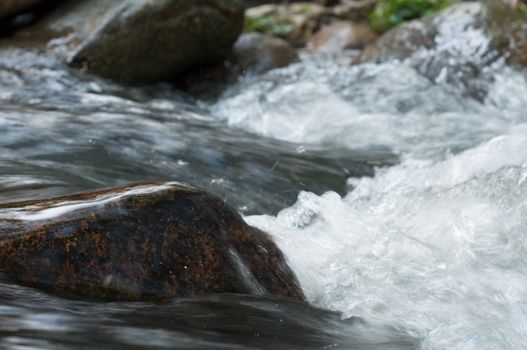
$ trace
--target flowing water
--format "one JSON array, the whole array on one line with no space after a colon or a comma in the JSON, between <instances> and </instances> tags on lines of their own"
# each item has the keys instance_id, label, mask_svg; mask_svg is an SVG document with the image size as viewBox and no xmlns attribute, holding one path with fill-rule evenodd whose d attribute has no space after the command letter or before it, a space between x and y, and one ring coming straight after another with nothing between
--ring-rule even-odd
<instances>
[{"instance_id":1,"label":"flowing water","mask_svg":"<svg viewBox=\"0 0 527 350\"><path fill-rule=\"evenodd\" d=\"M527 245L524 237L527 225L527 73L507 67L487 50L487 37L465 25L462 18L442 29L435 49L422 51L404 62L350 64L350 55L305 56L300 63L256 77L246 77L227 89L215 103L199 101L163 84L142 89L123 87L71 71L51 60L20 50L2 51L0 65L0 202L62 194L143 179L185 180L218 194L245 215L248 222L271 233L287 257L312 305L308 306L281 299L232 295L173 300L162 304L94 303L65 300L14 284L6 277L0 277L0 336L5 349L97 348L304 349L519 349L527 348ZM444 40L455 33L456 40Z\"/></svg>"}]
</instances>

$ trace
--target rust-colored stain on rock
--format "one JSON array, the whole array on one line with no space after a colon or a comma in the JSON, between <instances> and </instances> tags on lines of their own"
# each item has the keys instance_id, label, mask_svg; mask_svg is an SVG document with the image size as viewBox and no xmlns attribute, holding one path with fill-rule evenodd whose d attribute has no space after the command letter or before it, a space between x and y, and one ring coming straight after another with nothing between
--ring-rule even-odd
<instances>
[{"instance_id":1,"label":"rust-colored stain on rock","mask_svg":"<svg viewBox=\"0 0 527 350\"><path fill-rule=\"evenodd\" d=\"M236 211L217 198L197 188L177 183L138 183L118 188L45 200L0 205L0 270L18 282L67 297L103 300L161 300L172 297L214 293L245 293L249 294L268 293L301 300L305 298L293 273L287 265L282 253L266 233L247 225Z\"/></svg>"}]
</instances>

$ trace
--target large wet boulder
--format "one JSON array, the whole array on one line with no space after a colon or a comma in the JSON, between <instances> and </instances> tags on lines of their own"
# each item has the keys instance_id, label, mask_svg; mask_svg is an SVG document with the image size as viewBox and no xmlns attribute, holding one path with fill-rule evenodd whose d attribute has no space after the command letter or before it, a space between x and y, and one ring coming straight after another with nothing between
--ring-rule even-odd
<instances>
[{"instance_id":1,"label":"large wet boulder","mask_svg":"<svg viewBox=\"0 0 527 350\"><path fill-rule=\"evenodd\" d=\"M164 0L160 1L144 0L70 0L60 6L39 23L17 34L18 42L30 37L32 46L40 37L45 41L44 46L56 54L70 65L91 73L123 83L140 84L169 80L182 73L202 65L222 60L227 54L243 28L244 9L243 0Z\"/></svg>"},{"instance_id":2,"label":"large wet boulder","mask_svg":"<svg viewBox=\"0 0 527 350\"><path fill-rule=\"evenodd\" d=\"M140 183L112 189L45 200L0 205L0 271L21 283L68 297L104 300L161 300L172 297L216 293L273 294L304 301L304 296L293 273L287 265L283 255L267 234L246 224L238 214L221 200L197 188L177 183Z\"/></svg>"}]
</instances>

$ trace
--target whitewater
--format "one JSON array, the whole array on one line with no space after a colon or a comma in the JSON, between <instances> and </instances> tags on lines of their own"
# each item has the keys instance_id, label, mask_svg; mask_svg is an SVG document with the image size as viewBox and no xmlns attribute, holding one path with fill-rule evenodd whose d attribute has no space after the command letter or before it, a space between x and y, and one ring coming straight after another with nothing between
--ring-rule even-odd
<instances>
[{"instance_id":1,"label":"whitewater","mask_svg":"<svg viewBox=\"0 0 527 350\"><path fill-rule=\"evenodd\" d=\"M481 98L468 98L464 88L448 83L445 74L456 74L455 68L431 78L416 68L412 61L352 65L344 60L330 62L310 57L302 63L270 73L260 79L247 78L226 94L225 99L213 106L214 113L231 126L280 139L304 143L307 150L311 144L359 149L388 149L399 155L400 163L392 167L379 167L373 178L349 178L345 197L331 191L320 195L303 191L295 204L276 215L248 216L248 222L271 233L287 256L311 302L318 306L342 312L343 318L357 316L375 324L390 324L420 339L422 349L527 349L527 240L527 94L527 81L524 73L499 64L484 69L477 82L485 92Z\"/></svg>"}]
</instances>

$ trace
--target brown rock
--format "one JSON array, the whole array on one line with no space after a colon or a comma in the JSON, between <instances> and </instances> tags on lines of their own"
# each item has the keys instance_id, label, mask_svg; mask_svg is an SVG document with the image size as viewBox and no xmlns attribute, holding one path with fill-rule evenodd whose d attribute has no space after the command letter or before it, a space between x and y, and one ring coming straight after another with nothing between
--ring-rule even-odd
<instances>
[{"instance_id":1,"label":"brown rock","mask_svg":"<svg viewBox=\"0 0 527 350\"><path fill-rule=\"evenodd\" d=\"M214 293L274 294L301 300L305 299L296 279L280 251L267 234L246 224L236 212L219 199L197 188L176 183L140 183L102 191L74 195L45 200L0 205L0 270L21 283L68 297L104 300L160 300L172 297Z\"/></svg>"},{"instance_id":2,"label":"brown rock","mask_svg":"<svg viewBox=\"0 0 527 350\"><path fill-rule=\"evenodd\" d=\"M379 0L341 0L341 4L334 7L331 11L332 16L343 19L348 20L359 22L366 22L369 14L373 11Z\"/></svg>"},{"instance_id":3,"label":"brown rock","mask_svg":"<svg viewBox=\"0 0 527 350\"><path fill-rule=\"evenodd\" d=\"M329 25L325 26L310 39L307 45L308 50L323 52L339 52L348 49L361 49L372 42L377 38L377 34L371 30L368 25L344 21L335 21Z\"/></svg>"}]
</instances>

